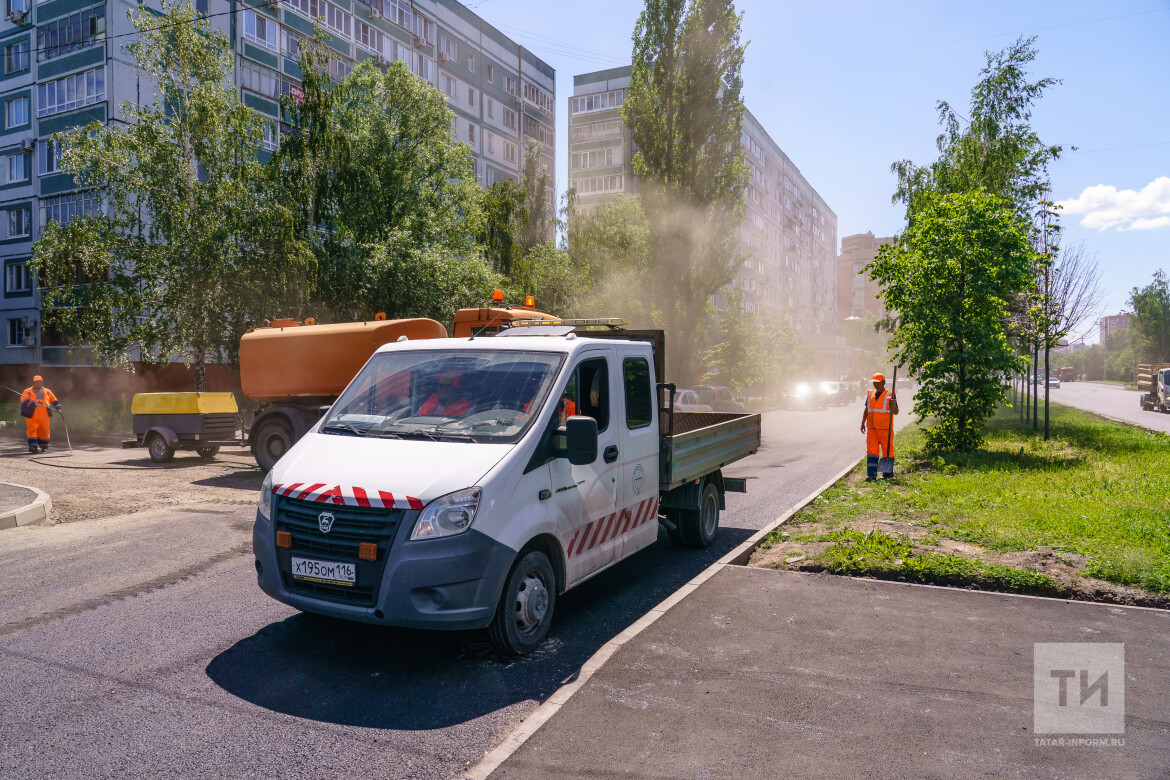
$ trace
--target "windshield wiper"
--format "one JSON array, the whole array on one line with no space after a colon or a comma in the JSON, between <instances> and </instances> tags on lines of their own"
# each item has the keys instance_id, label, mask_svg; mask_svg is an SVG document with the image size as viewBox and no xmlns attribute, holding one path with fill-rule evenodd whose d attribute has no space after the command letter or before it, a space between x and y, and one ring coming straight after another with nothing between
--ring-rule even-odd
<instances>
[{"instance_id":1,"label":"windshield wiper","mask_svg":"<svg viewBox=\"0 0 1170 780\"><path fill-rule=\"evenodd\" d=\"M341 432L359 436L365 436L366 432L351 425L343 423L331 423L326 425L321 429L325 432Z\"/></svg>"}]
</instances>

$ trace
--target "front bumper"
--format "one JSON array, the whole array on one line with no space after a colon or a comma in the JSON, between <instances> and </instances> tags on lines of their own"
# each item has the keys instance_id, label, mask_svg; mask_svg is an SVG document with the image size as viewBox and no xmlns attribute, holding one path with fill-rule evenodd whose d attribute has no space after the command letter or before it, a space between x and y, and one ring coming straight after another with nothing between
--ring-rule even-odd
<instances>
[{"instance_id":1,"label":"front bumper","mask_svg":"<svg viewBox=\"0 0 1170 780\"><path fill-rule=\"evenodd\" d=\"M384 558L373 573L373 564L358 565L358 583L379 581L370 606L347 604L331 597L297 592L288 564L290 553L275 546L276 524L257 519L252 530L258 584L267 595L303 611L372 624L429 629L478 629L489 625L516 552L473 529L460 535L444 539L408 541L419 512L407 511ZM291 553L302 557L359 564L355 559L296 550Z\"/></svg>"}]
</instances>

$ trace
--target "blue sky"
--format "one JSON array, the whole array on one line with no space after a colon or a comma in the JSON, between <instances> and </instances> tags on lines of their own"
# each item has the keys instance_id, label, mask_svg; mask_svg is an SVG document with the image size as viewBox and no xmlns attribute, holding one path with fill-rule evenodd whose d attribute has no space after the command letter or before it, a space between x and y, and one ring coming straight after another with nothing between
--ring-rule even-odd
<instances>
[{"instance_id":1,"label":"blue sky","mask_svg":"<svg viewBox=\"0 0 1170 780\"><path fill-rule=\"evenodd\" d=\"M1052 167L1053 198L1068 202L1062 220L1065 243L1084 243L1100 262L1107 314L1124 309L1130 288L1146 284L1156 269L1170 266L1170 0L1063 1L907 2L868 3L819 0L798 3L742 0L735 5L744 15L744 38L749 41L743 75L745 103L838 215L838 237L869 230L889 236L902 226L902 209L889 201L895 182L888 165L904 157L923 164L935 158L936 100L945 99L963 113L987 51L1003 48L1021 34L1037 35L1039 54L1032 74L1064 80L1040 101L1032 121L1044 141L1077 146ZM575 74L628 63L632 31L643 4L634 0L597 0L579 5L520 0L468 0L469 7L557 68L558 188L566 185L567 102Z\"/></svg>"}]
</instances>

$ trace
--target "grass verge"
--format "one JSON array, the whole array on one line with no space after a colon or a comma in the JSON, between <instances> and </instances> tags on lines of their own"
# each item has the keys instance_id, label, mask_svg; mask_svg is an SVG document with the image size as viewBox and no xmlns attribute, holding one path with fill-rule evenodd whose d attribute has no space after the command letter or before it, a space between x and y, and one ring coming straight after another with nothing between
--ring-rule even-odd
<instances>
[{"instance_id":1,"label":"grass verge","mask_svg":"<svg viewBox=\"0 0 1170 780\"><path fill-rule=\"evenodd\" d=\"M1052 405L1052 438L1047 443L1009 409L990 420L985 448L975 452L927 456L920 431L912 426L898 434L897 480L866 484L859 468L766 538L751 560L756 565L1144 605L1170 608L1170 439L1166 435L1108 421L1070 408Z\"/></svg>"}]
</instances>

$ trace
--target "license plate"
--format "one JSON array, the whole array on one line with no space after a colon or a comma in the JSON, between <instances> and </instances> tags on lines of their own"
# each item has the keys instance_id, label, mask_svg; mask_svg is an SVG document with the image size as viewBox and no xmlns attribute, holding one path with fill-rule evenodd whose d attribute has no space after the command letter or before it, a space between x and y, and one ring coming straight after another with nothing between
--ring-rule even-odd
<instances>
[{"instance_id":1,"label":"license plate","mask_svg":"<svg viewBox=\"0 0 1170 780\"><path fill-rule=\"evenodd\" d=\"M292 573L295 579L347 586L353 586L356 581L356 565L349 563L313 560L291 557Z\"/></svg>"}]
</instances>

